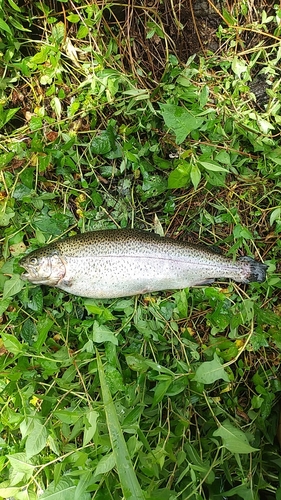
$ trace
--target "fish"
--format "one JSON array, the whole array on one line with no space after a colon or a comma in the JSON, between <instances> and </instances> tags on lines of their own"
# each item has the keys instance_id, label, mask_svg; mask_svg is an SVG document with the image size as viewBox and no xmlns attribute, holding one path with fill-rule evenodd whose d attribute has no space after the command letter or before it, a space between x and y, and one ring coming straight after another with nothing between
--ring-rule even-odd
<instances>
[{"instance_id":1,"label":"fish","mask_svg":"<svg viewBox=\"0 0 281 500\"><path fill-rule=\"evenodd\" d=\"M20 260L20 265L26 271L21 275L22 279L37 285L47 285L55 287L77 296L100 299L110 299L167 290L183 289L188 287L209 285L217 278L229 278L239 283L262 282L266 279L266 265L249 257L241 257L236 261L200 246L142 230L130 229L112 229L88 232L53 242L26 255Z\"/></svg>"}]
</instances>

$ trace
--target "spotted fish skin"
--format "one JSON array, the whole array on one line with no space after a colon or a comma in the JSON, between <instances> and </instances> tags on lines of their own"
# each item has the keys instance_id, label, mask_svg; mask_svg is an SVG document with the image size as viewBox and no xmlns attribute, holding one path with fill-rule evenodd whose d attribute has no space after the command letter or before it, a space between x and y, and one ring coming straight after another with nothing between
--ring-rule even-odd
<instances>
[{"instance_id":1,"label":"spotted fish skin","mask_svg":"<svg viewBox=\"0 0 281 500\"><path fill-rule=\"evenodd\" d=\"M242 257L235 262L228 258L213 252L206 248L143 231L130 229L106 230L89 232L54 242L23 257L20 264L27 272L22 274L22 278L33 283L54 286L75 295L92 298L112 298L136 295L156 291L178 289L200 285L212 282L217 278L230 278L238 282L247 283L251 281L261 282L265 280L267 266L248 257Z\"/></svg>"}]
</instances>

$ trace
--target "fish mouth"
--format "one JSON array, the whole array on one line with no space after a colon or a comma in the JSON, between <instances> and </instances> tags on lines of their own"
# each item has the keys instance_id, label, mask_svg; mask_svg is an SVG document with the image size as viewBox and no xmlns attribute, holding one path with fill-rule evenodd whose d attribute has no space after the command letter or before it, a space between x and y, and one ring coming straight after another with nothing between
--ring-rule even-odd
<instances>
[{"instance_id":1,"label":"fish mouth","mask_svg":"<svg viewBox=\"0 0 281 500\"><path fill-rule=\"evenodd\" d=\"M21 274L21 279L25 281L28 281L32 283L44 284L46 282L47 284L51 273L51 269L47 277L46 275L42 277L36 268L30 265L24 264L26 265L21 264L21 267L26 271Z\"/></svg>"},{"instance_id":2,"label":"fish mouth","mask_svg":"<svg viewBox=\"0 0 281 500\"><path fill-rule=\"evenodd\" d=\"M27 272L22 273L20 277L21 277L21 279L25 281L29 281L31 283L41 285L47 284L47 286L50 282L50 278L49 276L45 276L43 277L33 270L31 271L27 270Z\"/></svg>"},{"instance_id":3,"label":"fish mouth","mask_svg":"<svg viewBox=\"0 0 281 500\"><path fill-rule=\"evenodd\" d=\"M26 272L25 272L23 273L22 273L20 277L21 277L22 280L27 281L30 279L30 273Z\"/></svg>"},{"instance_id":4,"label":"fish mouth","mask_svg":"<svg viewBox=\"0 0 281 500\"><path fill-rule=\"evenodd\" d=\"M21 275L21 279L25 281L29 281L33 283L39 282L42 283L42 276L41 278L38 274L38 272L33 269L27 269L26 267L26 272L22 273ZM48 280L48 276L44 279Z\"/></svg>"}]
</instances>

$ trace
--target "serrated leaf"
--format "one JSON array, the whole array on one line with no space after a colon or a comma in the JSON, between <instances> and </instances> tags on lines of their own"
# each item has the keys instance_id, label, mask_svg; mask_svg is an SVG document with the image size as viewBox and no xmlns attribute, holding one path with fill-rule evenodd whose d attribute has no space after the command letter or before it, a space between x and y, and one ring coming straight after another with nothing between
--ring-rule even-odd
<instances>
[{"instance_id":1,"label":"serrated leaf","mask_svg":"<svg viewBox=\"0 0 281 500\"><path fill-rule=\"evenodd\" d=\"M211 361L204 362L197 368L194 379L192 379L204 384L211 384L220 379L222 379L227 382L229 382L229 378L227 373L223 367L221 363L220 359L216 353L214 355L214 359Z\"/></svg>"},{"instance_id":2,"label":"serrated leaf","mask_svg":"<svg viewBox=\"0 0 281 500\"><path fill-rule=\"evenodd\" d=\"M213 436L217 436L221 437L223 442L223 446L233 453L237 453L244 454L249 453L260 450L252 447L249 443L246 435L239 429L233 426L229 421L230 420L225 420L221 426L215 431L214 430Z\"/></svg>"},{"instance_id":3,"label":"serrated leaf","mask_svg":"<svg viewBox=\"0 0 281 500\"><path fill-rule=\"evenodd\" d=\"M6 281L4 285L3 296L3 300L16 294L20 292L23 288L24 284L23 280L21 280L20 275L16 274L10 279Z\"/></svg>"},{"instance_id":4,"label":"serrated leaf","mask_svg":"<svg viewBox=\"0 0 281 500\"><path fill-rule=\"evenodd\" d=\"M48 435L47 432L46 427L41 424L40 422L36 421L35 420L33 428L27 438L25 448L26 446L26 455L27 459L31 458L33 456L38 454L46 445Z\"/></svg>"}]
</instances>

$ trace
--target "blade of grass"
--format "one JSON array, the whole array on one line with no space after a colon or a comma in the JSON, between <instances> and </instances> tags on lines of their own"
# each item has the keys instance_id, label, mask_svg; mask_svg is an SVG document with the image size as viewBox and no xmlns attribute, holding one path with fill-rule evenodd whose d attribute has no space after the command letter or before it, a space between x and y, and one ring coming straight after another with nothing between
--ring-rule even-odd
<instances>
[{"instance_id":1,"label":"blade of grass","mask_svg":"<svg viewBox=\"0 0 281 500\"><path fill-rule=\"evenodd\" d=\"M133 467L122 431L113 400L105 379L105 374L99 353L96 350L97 359L97 363L105 411L108 429L110 437L113 452L115 456L117 469L123 494L125 500L146 500L140 486Z\"/></svg>"}]
</instances>

